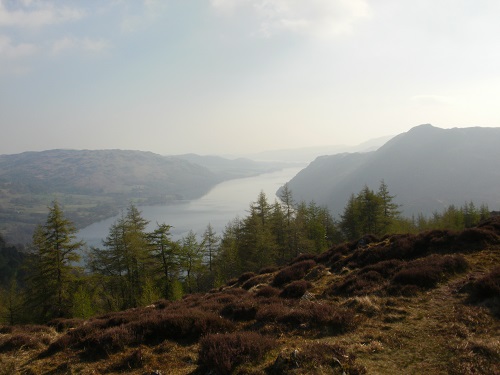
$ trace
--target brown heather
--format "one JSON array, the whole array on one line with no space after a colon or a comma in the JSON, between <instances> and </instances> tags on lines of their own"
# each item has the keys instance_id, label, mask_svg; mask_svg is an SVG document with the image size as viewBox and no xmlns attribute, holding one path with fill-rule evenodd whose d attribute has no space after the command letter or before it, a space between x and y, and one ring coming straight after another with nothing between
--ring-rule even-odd
<instances>
[{"instance_id":1,"label":"brown heather","mask_svg":"<svg viewBox=\"0 0 500 375\"><path fill-rule=\"evenodd\" d=\"M353 241L336 246L319 256L303 255L284 267L268 267L257 273L246 273L210 293L189 295L178 301L161 300L151 306L106 314L86 320L57 319L44 326L0 326L0 374L187 374L252 374L256 375L291 374L499 374L500 346L500 218L492 218L476 227L460 232L441 230L427 231L417 235L401 234L382 237L366 236L363 242Z\"/></svg>"}]
</instances>

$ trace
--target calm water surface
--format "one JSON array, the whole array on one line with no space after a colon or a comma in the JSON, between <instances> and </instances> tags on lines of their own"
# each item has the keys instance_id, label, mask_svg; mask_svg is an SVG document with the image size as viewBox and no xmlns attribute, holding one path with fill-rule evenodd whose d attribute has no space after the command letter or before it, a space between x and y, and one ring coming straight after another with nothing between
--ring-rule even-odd
<instances>
[{"instance_id":1,"label":"calm water surface","mask_svg":"<svg viewBox=\"0 0 500 375\"><path fill-rule=\"evenodd\" d=\"M247 215L250 203L256 201L260 192L264 191L270 203L274 203L276 191L299 172L302 168L288 168L275 172L262 174L257 176L227 181L217 185L208 193L199 199L188 201L181 201L175 204L156 206L144 206L138 207L142 213L142 217L149 221L148 231L154 230L157 223L165 223L174 227L171 231L174 239L179 239L191 230L202 236L209 222L217 233L221 234L226 224L236 217L242 218ZM79 231L77 236L91 246L101 246L103 239L108 235L110 226L116 222L120 215L95 223Z\"/></svg>"}]
</instances>

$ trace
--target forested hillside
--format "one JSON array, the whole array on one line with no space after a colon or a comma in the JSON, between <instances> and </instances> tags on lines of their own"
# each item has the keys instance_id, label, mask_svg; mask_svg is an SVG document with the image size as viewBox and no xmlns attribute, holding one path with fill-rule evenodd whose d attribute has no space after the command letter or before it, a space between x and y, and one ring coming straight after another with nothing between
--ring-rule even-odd
<instances>
[{"instance_id":1,"label":"forested hillside","mask_svg":"<svg viewBox=\"0 0 500 375\"><path fill-rule=\"evenodd\" d=\"M353 192L360 191L365 185L374 190L382 179L390 186L392 192L402 206L402 212L407 216L422 214L428 215L442 210L451 205L460 206L471 199L478 205L485 204L494 210L500 208L500 170L497 165L500 158L500 148L497 143L500 138L500 128L464 128L442 129L427 125L421 125L395 137L374 152L364 153L341 154L319 157L289 182L289 186L297 199L308 201L313 200L320 205L326 205L334 215L339 215Z\"/></svg>"},{"instance_id":2,"label":"forested hillside","mask_svg":"<svg viewBox=\"0 0 500 375\"><path fill-rule=\"evenodd\" d=\"M76 240L76 227L66 216L58 202L54 201L44 222L37 225L27 252L22 253L15 247L3 243L0 255L0 264L7 272L0 284L0 290L4 290L4 304L10 306L5 313L9 322L44 322L61 317L85 318L102 313L147 305L160 298L175 300L187 294L208 291L244 274L256 273L265 268L274 269L301 255L316 256L336 245L348 241L357 241L361 244L391 234L419 233L424 230L461 230L472 227L489 218L490 214L486 206L478 208L471 202L459 208L453 206L429 218L421 217L415 220L402 217L387 185L382 182L377 192L365 187L357 195L353 194L339 219L332 218L327 209L314 203L297 202L286 185L278 201L270 202L262 191L251 205L247 216L235 218L228 223L222 233L216 233L209 222L202 233L189 232L180 239L173 240L170 230L175 223L157 223L152 230L138 208L132 204L108 229L108 234L101 245L89 248L82 242Z\"/></svg>"},{"instance_id":3,"label":"forested hillside","mask_svg":"<svg viewBox=\"0 0 500 375\"><path fill-rule=\"evenodd\" d=\"M460 231L434 230L415 234L372 236L339 244L317 255L302 255L281 266L264 267L256 272L247 272L208 292L189 294L180 300L159 299L144 307L110 312L86 319L55 318L42 325L0 325L0 374L34 373L185 374L393 374L498 374L500 318L500 218L491 218L472 228ZM50 255L47 236L55 221L62 223L62 227L70 228L69 224L57 216L63 214L54 207L38 237L39 254ZM65 278L64 288L60 289L55 281L48 295L50 311L37 304L37 311L60 313L58 300L65 301L66 294L57 292L78 281ZM76 298L72 303L74 312L91 308L81 284L77 283ZM123 285L133 289L138 269L130 269L130 274L124 274ZM61 249L78 245L69 241ZM99 291L100 298L105 300L109 296ZM138 216L131 209L129 220ZM141 221L137 219L135 229L141 228ZM128 240L137 241L137 237L131 234ZM114 281L103 274L101 280ZM120 279L116 279L116 287L120 288Z\"/></svg>"}]
</instances>

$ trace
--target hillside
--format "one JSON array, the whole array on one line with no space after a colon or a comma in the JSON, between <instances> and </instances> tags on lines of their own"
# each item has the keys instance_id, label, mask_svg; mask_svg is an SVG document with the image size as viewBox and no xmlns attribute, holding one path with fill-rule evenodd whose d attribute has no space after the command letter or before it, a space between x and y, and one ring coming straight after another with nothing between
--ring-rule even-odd
<instances>
[{"instance_id":1,"label":"hillside","mask_svg":"<svg viewBox=\"0 0 500 375\"><path fill-rule=\"evenodd\" d=\"M284 267L262 269L258 274L248 273L207 294L188 295L181 302L160 301L144 308L106 314L86 321L57 319L46 326L0 326L0 374L116 374L125 372L135 374L443 374L499 374L500 344L500 218L496 217L461 232L436 230L413 235L394 235L378 238L367 236L363 240L339 245L318 256L303 255Z\"/></svg>"},{"instance_id":2,"label":"hillside","mask_svg":"<svg viewBox=\"0 0 500 375\"><path fill-rule=\"evenodd\" d=\"M162 156L150 152L113 150L52 150L40 152L28 152L12 155L0 155L0 204L2 208L0 216L0 227L9 241L21 242L30 238L33 225L42 221L45 215L46 208L55 197L63 204L68 215L77 226L81 227L104 218L112 216L131 201L141 204L156 204L181 199L188 199L201 196L217 183L223 180L222 176L204 167L179 158Z\"/></svg>"},{"instance_id":3,"label":"hillside","mask_svg":"<svg viewBox=\"0 0 500 375\"><path fill-rule=\"evenodd\" d=\"M256 161L245 158L240 158L230 159L213 155L199 155L190 153L192 154L174 155L176 157L207 168L211 171L218 174L225 179L231 179L242 178L275 171L288 167L303 166L303 163L279 162Z\"/></svg>"},{"instance_id":4,"label":"hillside","mask_svg":"<svg viewBox=\"0 0 500 375\"><path fill-rule=\"evenodd\" d=\"M368 152L376 150L394 136L385 136L369 140L357 145L352 146L344 145L316 146L292 149L270 150L247 155L251 160L262 160L303 163L309 163L318 157L324 155L329 155L341 153L345 153Z\"/></svg>"},{"instance_id":5,"label":"hillside","mask_svg":"<svg viewBox=\"0 0 500 375\"><path fill-rule=\"evenodd\" d=\"M464 128L442 129L429 125L421 125L393 138L376 151L364 153L348 153L319 157L289 182L289 187L292 191L296 200L310 201L314 199L316 203L327 206L335 214L340 214L351 194L359 191L366 185L373 189L378 187L383 178L391 193L396 196L397 203L402 204L402 211L407 216L420 213L427 214L438 212L452 204L459 206L471 200L478 205L487 204L491 210L497 210L500 206L500 192L497 187L500 183L500 170L497 165L500 158L500 148L497 143L500 138L500 128Z\"/></svg>"}]
</instances>

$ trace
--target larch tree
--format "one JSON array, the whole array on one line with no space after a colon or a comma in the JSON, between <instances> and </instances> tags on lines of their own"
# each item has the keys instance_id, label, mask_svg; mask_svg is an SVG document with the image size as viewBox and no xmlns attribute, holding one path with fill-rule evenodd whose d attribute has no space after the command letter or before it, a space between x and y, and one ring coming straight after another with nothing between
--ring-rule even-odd
<instances>
[{"instance_id":1,"label":"larch tree","mask_svg":"<svg viewBox=\"0 0 500 375\"><path fill-rule=\"evenodd\" d=\"M361 236L361 231L359 221L359 203L354 194L352 193L341 215L340 228L345 239L351 241L357 239Z\"/></svg>"},{"instance_id":2,"label":"larch tree","mask_svg":"<svg viewBox=\"0 0 500 375\"><path fill-rule=\"evenodd\" d=\"M76 228L70 221L66 219L58 202L54 201L51 207L45 224L37 227L33 236L30 267L31 271L28 280L32 292L28 298L28 302L36 316L35 320L45 321L58 317L70 317L72 294L72 287L79 269L76 264L80 261L79 251L85 244L81 241L76 241Z\"/></svg>"},{"instance_id":3,"label":"larch tree","mask_svg":"<svg viewBox=\"0 0 500 375\"><path fill-rule=\"evenodd\" d=\"M220 237L216 233L213 228L211 224L209 223L206 228L205 233L204 231L202 243L204 244L205 252L205 258L206 256L209 271L212 272L213 270L213 261L216 256L217 258L218 249L219 251Z\"/></svg>"},{"instance_id":4,"label":"larch tree","mask_svg":"<svg viewBox=\"0 0 500 375\"><path fill-rule=\"evenodd\" d=\"M111 227L108 236L103 243L104 249L94 248L92 252L92 259L90 266L93 271L105 276L105 281L109 290L114 290L114 298L120 301L118 304L119 308L125 308L136 307L145 303L146 295L152 295L152 285L149 274L154 264L152 253L153 248L150 242L150 238L146 230L148 221L143 218L138 210L132 203L127 210L127 214L119 219ZM120 294L116 293L118 288Z\"/></svg>"},{"instance_id":5,"label":"larch tree","mask_svg":"<svg viewBox=\"0 0 500 375\"><path fill-rule=\"evenodd\" d=\"M159 278L164 299L173 299L173 287L179 274L180 267L179 252L179 243L172 240L170 230L173 227L164 223L162 224L158 224L156 229L149 235L156 266L152 271L162 276Z\"/></svg>"},{"instance_id":6,"label":"larch tree","mask_svg":"<svg viewBox=\"0 0 500 375\"><path fill-rule=\"evenodd\" d=\"M382 210L381 226L381 230L384 234L390 232L391 226L401 213L399 209L400 206L394 202L395 195L391 195L389 192L388 187L384 180L382 179L378 190L377 195L381 200Z\"/></svg>"},{"instance_id":7,"label":"larch tree","mask_svg":"<svg viewBox=\"0 0 500 375\"><path fill-rule=\"evenodd\" d=\"M243 221L237 217L235 218L227 224L222 234L218 253L214 263L216 275L216 285L222 284L226 281L241 274L243 272L242 261L238 255L242 241Z\"/></svg>"},{"instance_id":8,"label":"larch tree","mask_svg":"<svg viewBox=\"0 0 500 375\"><path fill-rule=\"evenodd\" d=\"M191 293L200 289L197 283L202 272L203 266L204 244L198 242L196 235L191 229L187 235L182 238L181 241L180 257L181 261L182 269L185 275L185 286L188 293Z\"/></svg>"}]
</instances>

